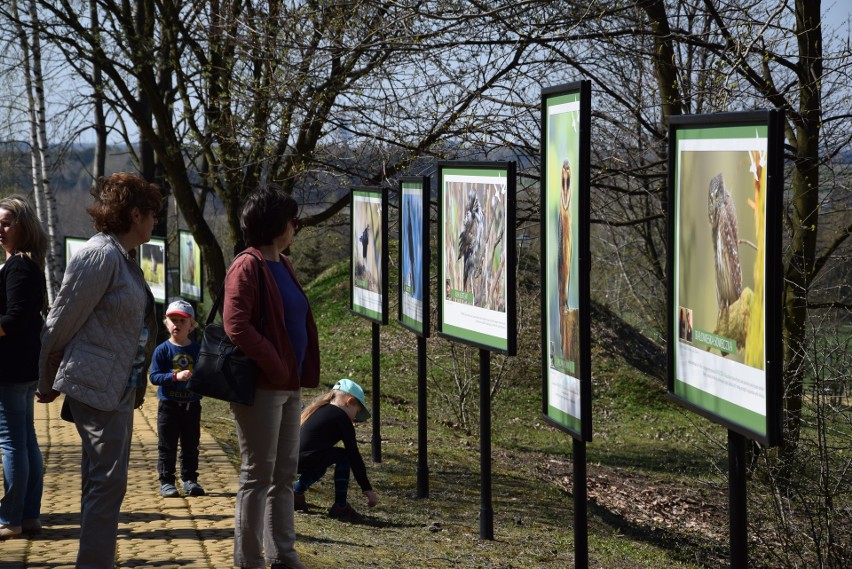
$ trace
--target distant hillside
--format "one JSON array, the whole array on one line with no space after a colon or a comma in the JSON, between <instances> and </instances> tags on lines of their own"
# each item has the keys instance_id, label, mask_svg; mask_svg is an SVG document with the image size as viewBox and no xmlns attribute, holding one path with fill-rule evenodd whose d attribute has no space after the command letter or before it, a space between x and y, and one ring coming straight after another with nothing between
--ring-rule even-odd
<instances>
[{"instance_id":1,"label":"distant hillside","mask_svg":"<svg viewBox=\"0 0 852 569\"><path fill-rule=\"evenodd\" d=\"M57 199L59 233L63 236L86 237L91 236L94 232L86 209L91 202L91 198L88 192L91 186L94 149L93 145L76 145L66 149L55 148L57 156L54 160L54 167L49 173L48 182ZM0 142L0 192L5 195L16 193L32 195L32 180L31 159L28 149L15 142ZM107 156L106 167L107 172L137 171L124 147L111 147Z\"/></svg>"}]
</instances>

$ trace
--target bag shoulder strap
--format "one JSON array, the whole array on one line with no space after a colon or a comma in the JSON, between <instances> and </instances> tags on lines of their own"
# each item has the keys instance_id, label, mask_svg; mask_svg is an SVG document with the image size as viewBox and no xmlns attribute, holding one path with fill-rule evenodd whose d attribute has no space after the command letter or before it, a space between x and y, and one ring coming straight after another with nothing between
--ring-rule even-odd
<instances>
[{"instance_id":1,"label":"bag shoulder strap","mask_svg":"<svg viewBox=\"0 0 852 569\"><path fill-rule=\"evenodd\" d=\"M262 261L252 253L247 251L244 251L235 256L235 259L243 255L249 255L253 257L258 266L258 281L260 300L260 307L261 325L260 330L262 334L264 331L266 314L265 307L265 280ZM215 300L208 315L205 325L211 324L215 318L216 314L222 309L224 298L224 290L225 284L224 279L222 284Z\"/></svg>"}]
</instances>

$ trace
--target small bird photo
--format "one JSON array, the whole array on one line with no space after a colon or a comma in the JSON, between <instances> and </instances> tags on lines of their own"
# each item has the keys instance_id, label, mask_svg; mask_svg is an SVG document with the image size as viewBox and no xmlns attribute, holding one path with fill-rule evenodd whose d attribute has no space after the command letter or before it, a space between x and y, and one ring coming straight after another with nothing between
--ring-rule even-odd
<instances>
[{"instance_id":1,"label":"small bird photo","mask_svg":"<svg viewBox=\"0 0 852 569\"><path fill-rule=\"evenodd\" d=\"M699 152L681 151L678 273L679 277L679 301L684 316L678 315L678 334L681 339L693 343L709 334L724 340L706 347L711 353L742 363L743 351L747 341L750 314L763 299L754 297L756 286L755 275L762 275L763 267L757 265L757 248L756 217L763 214L755 210L755 176L749 152L720 150ZM698 338L693 333L693 328L703 332Z\"/></svg>"},{"instance_id":2,"label":"small bird photo","mask_svg":"<svg viewBox=\"0 0 852 569\"><path fill-rule=\"evenodd\" d=\"M457 181L446 183L445 198L446 221L444 225L445 267L450 300L456 302L496 311L506 312L506 253L504 241L505 229L505 184Z\"/></svg>"},{"instance_id":3,"label":"small bird photo","mask_svg":"<svg viewBox=\"0 0 852 569\"><path fill-rule=\"evenodd\" d=\"M353 201L352 224L353 239L352 264L354 286L376 293L381 293L381 256L382 252L381 233L382 222L381 217L381 201L357 195Z\"/></svg>"}]
</instances>

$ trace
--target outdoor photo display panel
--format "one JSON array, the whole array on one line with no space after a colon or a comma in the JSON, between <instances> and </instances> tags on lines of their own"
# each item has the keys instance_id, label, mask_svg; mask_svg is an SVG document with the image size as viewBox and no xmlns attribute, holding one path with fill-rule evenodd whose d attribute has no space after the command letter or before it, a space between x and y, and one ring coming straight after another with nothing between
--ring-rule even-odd
<instances>
[{"instance_id":1,"label":"outdoor photo display panel","mask_svg":"<svg viewBox=\"0 0 852 569\"><path fill-rule=\"evenodd\" d=\"M142 270L146 281L153 295L155 301L161 303L165 303L166 297L166 293L165 240L160 238L151 238L147 243L143 243L139 248L139 256L140 266Z\"/></svg>"},{"instance_id":2,"label":"outdoor photo display panel","mask_svg":"<svg viewBox=\"0 0 852 569\"><path fill-rule=\"evenodd\" d=\"M66 269L71 259L78 251L84 247L88 240L87 238L69 237L65 237L64 241L65 247L65 263Z\"/></svg>"},{"instance_id":3,"label":"outdoor photo display panel","mask_svg":"<svg viewBox=\"0 0 852 569\"><path fill-rule=\"evenodd\" d=\"M483 163L439 163L439 249L441 257L439 264L439 332L442 336L488 350L515 355L516 342L515 271L507 268L515 266L515 162Z\"/></svg>"},{"instance_id":4,"label":"outdoor photo display panel","mask_svg":"<svg viewBox=\"0 0 852 569\"><path fill-rule=\"evenodd\" d=\"M353 312L381 324L386 324L388 318L387 279L388 256L386 244L387 238L387 191L377 188L354 188L351 192L351 236L350 307Z\"/></svg>"},{"instance_id":5,"label":"outdoor photo display panel","mask_svg":"<svg viewBox=\"0 0 852 569\"><path fill-rule=\"evenodd\" d=\"M590 82L584 81L543 90L542 95L542 266L541 271L544 288L542 300L543 412L549 421L581 440L591 441L591 380L590 369L588 244L589 240L588 207L590 96Z\"/></svg>"},{"instance_id":6,"label":"outdoor photo display panel","mask_svg":"<svg viewBox=\"0 0 852 569\"><path fill-rule=\"evenodd\" d=\"M780 433L780 263L780 201L783 190L780 113L773 111L672 118L670 129L670 184L669 237L671 266L669 276L669 392L678 402L744 435L767 444L775 444Z\"/></svg>"},{"instance_id":7,"label":"outdoor photo display panel","mask_svg":"<svg viewBox=\"0 0 852 569\"><path fill-rule=\"evenodd\" d=\"M403 178L400 183L400 232L399 319L402 325L408 328L420 336L429 337L429 270L430 260L429 237L429 198L430 186L428 177L420 178Z\"/></svg>"},{"instance_id":8,"label":"outdoor photo display panel","mask_svg":"<svg viewBox=\"0 0 852 569\"><path fill-rule=\"evenodd\" d=\"M198 301L202 301L202 274L201 251L199 246L197 245L191 232L184 230L179 230L179 239L180 285L179 289L182 297L187 300Z\"/></svg>"}]
</instances>

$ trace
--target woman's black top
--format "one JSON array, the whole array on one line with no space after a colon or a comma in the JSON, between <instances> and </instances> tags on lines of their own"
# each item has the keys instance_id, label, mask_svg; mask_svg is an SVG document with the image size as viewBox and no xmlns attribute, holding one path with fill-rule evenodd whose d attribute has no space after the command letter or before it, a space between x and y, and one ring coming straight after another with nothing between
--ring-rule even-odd
<instances>
[{"instance_id":1,"label":"woman's black top","mask_svg":"<svg viewBox=\"0 0 852 569\"><path fill-rule=\"evenodd\" d=\"M42 315L45 296L45 275L34 261L21 255L10 256L0 270L0 325L5 333L0 339L0 382L11 383L38 381L38 361L41 344L40 337L44 322Z\"/></svg>"},{"instance_id":2,"label":"woman's black top","mask_svg":"<svg viewBox=\"0 0 852 569\"><path fill-rule=\"evenodd\" d=\"M333 447L339 442L343 441L351 469L356 480L363 491L373 490L368 479L364 462L358 448L353 424L346 412L335 405L327 404L316 410L301 428L300 437L299 472L309 472L320 469L316 466L322 459L322 454Z\"/></svg>"}]
</instances>

